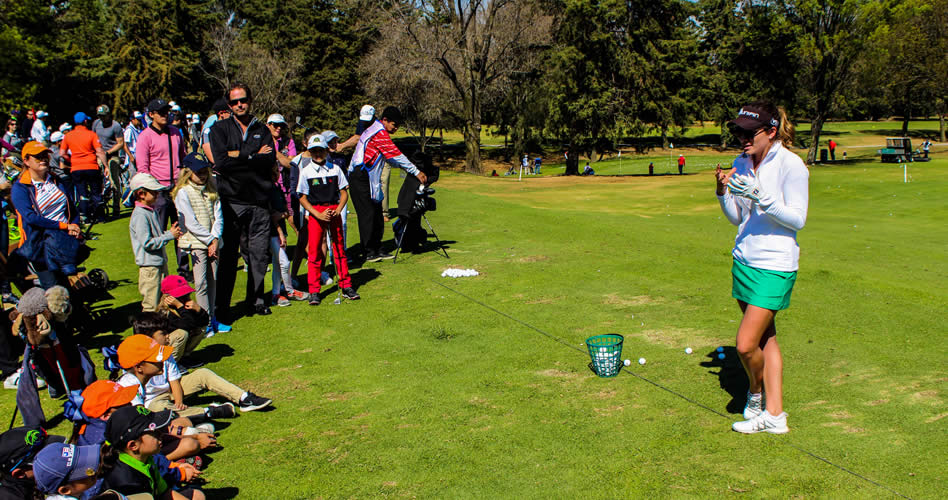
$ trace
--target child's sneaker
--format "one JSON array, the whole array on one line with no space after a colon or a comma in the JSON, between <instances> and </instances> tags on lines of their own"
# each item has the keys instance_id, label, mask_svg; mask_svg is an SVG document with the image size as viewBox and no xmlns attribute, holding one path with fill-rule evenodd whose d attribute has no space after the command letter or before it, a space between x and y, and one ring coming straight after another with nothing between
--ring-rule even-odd
<instances>
[{"instance_id":1,"label":"child's sneaker","mask_svg":"<svg viewBox=\"0 0 948 500\"><path fill-rule=\"evenodd\" d=\"M342 296L350 300L360 300L360 295L351 287L346 287L341 290Z\"/></svg>"},{"instance_id":2,"label":"child's sneaker","mask_svg":"<svg viewBox=\"0 0 948 500\"><path fill-rule=\"evenodd\" d=\"M212 419L225 418L233 418L237 416L235 407L233 403L228 402L223 404L213 403L208 405L207 417Z\"/></svg>"},{"instance_id":3,"label":"child's sneaker","mask_svg":"<svg viewBox=\"0 0 948 500\"><path fill-rule=\"evenodd\" d=\"M280 295L274 299L274 302L280 307L286 307L291 305L292 304L286 296Z\"/></svg>"},{"instance_id":4,"label":"child's sneaker","mask_svg":"<svg viewBox=\"0 0 948 500\"><path fill-rule=\"evenodd\" d=\"M762 413L765 407L765 397L763 391L760 393L752 393L748 390L747 395L746 404L743 413L744 420L748 420Z\"/></svg>"},{"instance_id":5,"label":"child's sneaker","mask_svg":"<svg viewBox=\"0 0 948 500\"><path fill-rule=\"evenodd\" d=\"M19 378L23 369L21 368L7 377L4 381L4 389L17 389Z\"/></svg>"},{"instance_id":6,"label":"child's sneaker","mask_svg":"<svg viewBox=\"0 0 948 500\"><path fill-rule=\"evenodd\" d=\"M318 294L315 293L311 293L309 297L309 305L313 306L317 306L321 303L321 299Z\"/></svg>"},{"instance_id":7,"label":"child's sneaker","mask_svg":"<svg viewBox=\"0 0 948 500\"><path fill-rule=\"evenodd\" d=\"M747 420L739 422L735 422L732 426L733 430L741 433L750 434L761 432L766 432L774 434L784 434L788 432L787 421L787 414L784 412L777 416L773 416L766 410L756 416Z\"/></svg>"},{"instance_id":8,"label":"child's sneaker","mask_svg":"<svg viewBox=\"0 0 948 500\"><path fill-rule=\"evenodd\" d=\"M309 297L309 295L305 293L298 290L292 290L294 291L288 292L287 297L292 300L301 301L307 300Z\"/></svg>"},{"instance_id":9,"label":"child's sneaker","mask_svg":"<svg viewBox=\"0 0 948 500\"><path fill-rule=\"evenodd\" d=\"M247 412L261 409L271 404L273 400L260 397L251 392L247 392L247 395L240 400L238 404L241 412Z\"/></svg>"}]
</instances>

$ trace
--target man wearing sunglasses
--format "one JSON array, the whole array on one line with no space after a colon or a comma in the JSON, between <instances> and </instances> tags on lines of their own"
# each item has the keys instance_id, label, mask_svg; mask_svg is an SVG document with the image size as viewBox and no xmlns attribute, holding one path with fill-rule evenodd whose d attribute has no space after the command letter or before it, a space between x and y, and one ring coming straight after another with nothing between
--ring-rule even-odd
<instances>
[{"instance_id":1,"label":"man wearing sunglasses","mask_svg":"<svg viewBox=\"0 0 948 500\"><path fill-rule=\"evenodd\" d=\"M232 114L229 119L219 119L209 131L210 147L215 164L219 193L221 198L224 224L218 271L217 298L216 312L219 320L226 323L234 319L229 315L231 299L236 278L238 249L248 267L248 276L246 302L251 314L267 315L271 313L264 296L264 283L267 270L271 220L268 207L270 193L273 188L271 173L276 160L272 135L264 123L257 120L250 112L252 92L244 83L234 83L225 95Z\"/></svg>"}]
</instances>

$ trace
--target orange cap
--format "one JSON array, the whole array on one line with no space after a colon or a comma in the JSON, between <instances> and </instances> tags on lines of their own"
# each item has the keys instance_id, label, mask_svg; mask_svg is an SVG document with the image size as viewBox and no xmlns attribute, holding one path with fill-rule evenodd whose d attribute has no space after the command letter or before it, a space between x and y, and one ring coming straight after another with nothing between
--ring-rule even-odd
<instances>
[{"instance_id":1,"label":"orange cap","mask_svg":"<svg viewBox=\"0 0 948 500\"><path fill-rule=\"evenodd\" d=\"M24 145L21 151L21 157L25 160L29 156L36 156L40 154L45 151L46 152L50 151L45 145L40 142L36 141L30 141Z\"/></svg>"},{"instance_id":2,"label":"orange cap","mask_svg":"<svg viewBox=\"0 0 948 500\"><path fill-rule=\"evenodd\" d=\"M89 385L83 390L82 395L84 401L82 405L82 412L92 418L97 418L103 415L111 408L118 407L131 403L137 394L138 387L134 386L122 386L115 382L107 380L98 380Z\"/></svg>"},{"instance_id":3,"label":"orange cap","mask_svg":"<svg viewBox=\"0 0 948 500\"><path fill-rule=\"evenodd\" d=\"M124 368L128 369L142 362L148 361L161 363L167 360L170 356L172 351L171 347L158 344L155 340L148 336L137 334L126 338L118 347L117 352L120 365Z\"/></svg>"}]
</instances>

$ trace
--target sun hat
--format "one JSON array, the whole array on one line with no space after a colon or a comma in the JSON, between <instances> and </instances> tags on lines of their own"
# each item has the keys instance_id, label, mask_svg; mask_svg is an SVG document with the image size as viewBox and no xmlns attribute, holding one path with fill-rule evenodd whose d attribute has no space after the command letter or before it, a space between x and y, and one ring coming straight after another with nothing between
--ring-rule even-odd
<instances>
[{"instance_id":1,"label":"sun hat","mask_svg":"<svg viewBox=\"0 0 948 500\"><path fill-rule=\"evenodd\" d=\"M184 277L177 275L171 275L164 278L161 282L161 292L176 298L184 296L196 291L187 281Z\"/></svg>"},{"instance_id":2,"label":"sun hat","mask_svg":"<svg viewBox=\"0 0 948 500\"><path fill-rule=\"evenodd\" d=\"M120 365L125 369L129 369L134 366L146 361L158 363L166 361L171 356L171 347L159 344L151 337L144 335L136 334L125 339L118 347L117 352Z\"/></svg>"}]
</instances>

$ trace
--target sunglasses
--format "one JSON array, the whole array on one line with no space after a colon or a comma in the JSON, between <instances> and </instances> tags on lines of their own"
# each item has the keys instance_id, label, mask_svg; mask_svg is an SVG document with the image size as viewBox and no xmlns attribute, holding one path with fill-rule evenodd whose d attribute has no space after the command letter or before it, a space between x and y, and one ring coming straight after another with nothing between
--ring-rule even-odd
<instances>
[{"instance_id":1,"label":"sunglasses","mask_svg":"<svg viewBox=\"0 0 948 500\"><path fill-rule=\"evenodd\" d=\"M244 104L249 103L249 99L248 97L244 97L242 98L232 99L228 101L230 106L235 106L239 104Z\"/></svg>"},{"instance_id":2,"label":"sunglasses","mask_svg":"<svg viewBox=\"0 0 948 500\"><path fill-rule=\"evenodd\" d=\"M760 133L764 131L764 128L753 130L744 130L742 129L734 130L733 133L736 138L741 141L748 141L752 140Z\"/></svg>"}]
</instances>

